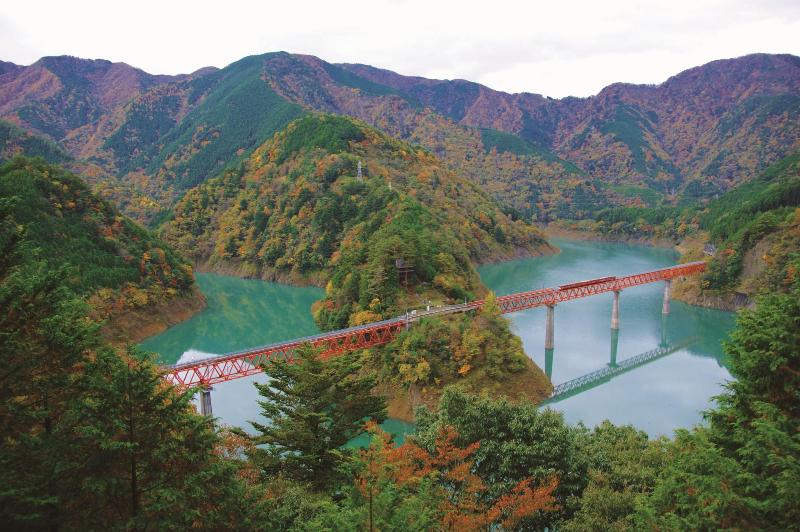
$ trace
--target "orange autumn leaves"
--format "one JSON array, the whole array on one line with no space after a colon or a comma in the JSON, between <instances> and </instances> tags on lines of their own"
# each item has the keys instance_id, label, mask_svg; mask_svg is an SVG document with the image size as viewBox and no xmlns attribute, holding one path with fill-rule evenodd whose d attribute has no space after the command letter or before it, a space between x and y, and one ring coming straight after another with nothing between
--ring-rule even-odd
<instances>
[{"instance_id":1,"label":"orange autumn leaves","mask_svg":"<svg viewBox=\"0 0 800 532\"><path fill-rule=\"evenodd\" d=\"M372 422L367 429L373 436L370 446L360 452L362 469L356 478L356 485L361 495L368 499L388 485L415 492L428 482L433 483L432 504L436 505L442 530L457 530L461 531L484 530L491 525L500 525L505 529L512 529L524 519L537 513L555 510L556 506L553 494L558 485L556 477L547 478L540 486L532 477L524 479L499 497L492 497L484 480L473 472L474 455L480 446L479 441L462 448L456 444L458 434L453 427L446 426L442 428L436 440L435 449L431 452L411 441L397 447L392 444L391 437Z\"/></svg>"}]
</instances>

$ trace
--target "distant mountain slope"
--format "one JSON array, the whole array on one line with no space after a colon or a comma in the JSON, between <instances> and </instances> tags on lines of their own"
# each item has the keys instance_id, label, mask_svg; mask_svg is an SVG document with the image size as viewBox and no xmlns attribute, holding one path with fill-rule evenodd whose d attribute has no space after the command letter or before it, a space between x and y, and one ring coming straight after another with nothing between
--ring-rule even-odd
<instances>
[{"instance_id":1,"label":"distant mountain slope","mask_svg":"<svg viewBox=\"0 0 800 532\"><path fill-rule=\"evenodd\" d=\"M114 153L115 163L123 174L139 169L179 191L184 190L219 172L223 168L247 155L258 145L303 112L299 107L284 100L272 91L263 80L263 57L253 56L238 61L222 69L208 73L200 77L163 86L132 101L125 109L125 120L117 131L107 139L105 146Z\"/></svg>"},{"instance_id":2,"label":"distant mountain slope","mask_svg":"<svg viewBox=\"0 0 800 532\"><path fill-rule=\"evenodd\" d=\"M182 78L182 76L157 76L149 74L123 63L114 63L104 60L88 60L67 56L55 57L45 57L27 67L10 68L0 76L0 116L32 130L43 134L60 143L77 157L92 157L103 141L120 123L119 109L134 97L159 84Z\"/></svg>"},{"instance_id":3,"label":"distant mountain slope","mask_svg":"<svg viewBox=\"0 0 800 532\"><path fill-rule=\"evenodd\" d=\"M800 58L788 55L753 55L710 63L679 74L657 86L611 85L592 98L552 99L529 93L508 94L465 80L443 81L406 76L364 65L334 65L314 57L280 52L244 58L220 70L204 69L188 76L152 76L126 65L64 57L45 58L27 68L3 62L0 72L0 116L29 130L46 134L79 159L96 166L94 183L111 183L106 192L139 219L152 220L190 187L247 158L252 149L295 118L310 110L353 116L396 137L431 150L451 168L487 189L513 216L544 221L560 218L585 218L610 205L645 205L668 204L711 196L747 180L800 145Z\"/></svg>"},{"instance_id":4,"label":"distant mountain slope","mask_svg":"<svg viewBox=\"0 0 800 532\"><path fill-rule=\"evenodd\" d=\"M388 87L312 56L283 54L273 54L266 58L265 75L272 88L286 98L311 109L356 117L398 138L427 148L454 169L482 186L505 205L508 211L526 219L543 217L554 211L559 203L564 207L562 190L569 190L578 184L590 185L575 166L558 158L549 148L524 140L511 133L459 124L418 99L415 94L404 93L401 87Z\"/></svg>"},{"instance_id":5,"label":"distant mountain slope","mask_svg":"<svg viewBox=\"0 0 800 532\"><path fill-rule=\"evenodd\" d=\"M7 121L0 120L0 164L20 155L32 157L41 157L47 161L57 163L73 159L64 149L52 141L43 137L31 134Z\"/></svg>"},{"instance_id":6,"label":"distant mountain slope","mask_svg":"<svg viewBox=\"0 0 800 532\"><path fill-rule=\"evenodd\" d=\"M644 181L652 188L668 194L694 179L709 179L721 188L752 177L771 163L795 149L800 141L800 58L789 55L754 54L740 58L716 61L685 71L656 86L641 86L619 83L609 86L593 97L555 100L532 94L507 94L464 80L442 81L405 76L367 66L346 64L341 67L374 83L383 84L438 111L462 124L514 133L575 163L592 176L605 179L631 178Z\"/></svg>"}]
</instances>

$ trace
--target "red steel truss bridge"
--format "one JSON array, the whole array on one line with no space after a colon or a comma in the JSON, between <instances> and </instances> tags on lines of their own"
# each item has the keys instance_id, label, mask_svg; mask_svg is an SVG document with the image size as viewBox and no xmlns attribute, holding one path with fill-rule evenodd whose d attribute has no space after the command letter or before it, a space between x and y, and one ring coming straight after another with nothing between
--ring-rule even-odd
<instances>
[{"instance_id":1,"label":"red steel truss bridge","mask_svg":"<svg viewBox=\"0 0 800 532\"><path fill-rule=\"evenodd\" d=\"M179 387L207 386L260 373L263 365L275 359L292 360L295 349L307 343L320 350L323 357L335 356L347 352L385 344L401 331L411 327L414 323L426 317L479 310L485 301L480 300L462 304L439 307L424 311L414 311L391 319L291 340L185 363L162 367L165 377ZM562 285L555 288L548 288L496 297L496 303L503 314L542 306L553 307L559 303L608 292L619 292L627 288L697 274L705 270L705 262L693 262L667 268L620 277L606 277ZM664 295L668 300L668 289Z\"/></svg>"}]
</instances>

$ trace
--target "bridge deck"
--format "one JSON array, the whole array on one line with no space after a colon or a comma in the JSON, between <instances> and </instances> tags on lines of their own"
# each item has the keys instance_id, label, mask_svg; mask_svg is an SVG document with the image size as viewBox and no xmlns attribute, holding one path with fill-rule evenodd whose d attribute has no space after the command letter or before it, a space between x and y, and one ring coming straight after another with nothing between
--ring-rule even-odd
<instances>
[{"instance_id":1,"label":"bridge deck","mask_svg":"<svg viewBox=\"0 0 800 532\"><path fill-rule=\"evenodd\" d=\"M453 305L412 313L382 321L290 340L194 361L163 367L165 377L174 384L180 386L207 386L259 373L262 365L275 358L291 360L293 351L303 344L309 344L321 350L324 357L333 356L349 351L363 349L387 343L399 332L422 318L477 310L484 305L484 299L463 304ZM559 288L549 288L497 297L496 302L502 313L509 313L542 306L551 306L562 302L651 283L699 273L705 269L705 262L694 262L666 268L622 277L608 277L566 285Z\"/></svg>"}]
</instances>

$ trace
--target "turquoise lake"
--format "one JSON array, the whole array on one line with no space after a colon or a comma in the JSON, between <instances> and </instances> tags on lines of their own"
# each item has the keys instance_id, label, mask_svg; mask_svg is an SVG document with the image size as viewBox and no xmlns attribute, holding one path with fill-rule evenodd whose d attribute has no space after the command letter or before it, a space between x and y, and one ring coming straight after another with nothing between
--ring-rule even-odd
<instances>
[{"instance_id":1,"label":"turquoise lake","mask_svg":"<svg viewBox=\"0 0 800 532\"><path fill-rule=\"evenodd\" d=\"M550 370L552 382L557 385L665 345L672 352L617 376L588 385L581 393L551 402L547 406L563 412L567 421L592 426L607 418L616 424L633 424L654 436L661 434L671 435L676 428L689 427L702 421L702 411L711 407L711 398L721 391L720 385L730 379L722 344L735 322L733 313L697 308L672 300L670 314L664 319L661 313L663 282L624 290L620 300L620 325L614 358L610 321L612 294L605 294L560 304L555 308L555 347L551 357L544 350L545 309L537 308L508 315L514 330L522 339L526 352L541 368ZM209 274L197 274L197 282L209 302L206 311L141 343L144 348L157 352L162 363L181 362L317 333L309 306L324 293L320 289L294 287L273 283ZM499 295L610 275L625 275L674 265L678 256L670 250L613 243L554 240L561 253L547 257L524 259L478 268L484 283ZM258 419L258 396L251 381L265 382L263 375L216 385L212 393L214 415L224 423L249 429L249 420ZM413 427L396 420L389 420L386 427L400 438Z\"/></svg>"}]
</instances>

